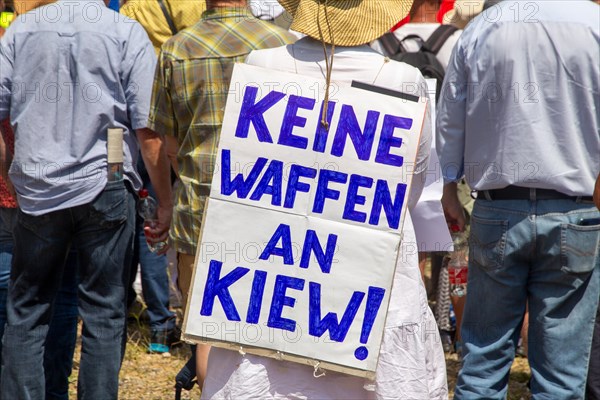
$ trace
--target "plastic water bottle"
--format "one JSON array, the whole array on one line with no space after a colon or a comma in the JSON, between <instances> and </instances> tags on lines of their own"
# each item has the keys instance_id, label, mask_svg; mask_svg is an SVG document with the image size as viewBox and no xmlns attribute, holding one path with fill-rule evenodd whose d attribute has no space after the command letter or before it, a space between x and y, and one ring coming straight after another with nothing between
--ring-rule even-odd
<instances>
[{"instance_id":1,"label":"plastic water bottle","mask_svg":"<svg viewBox=\"0 0 600 400\"><path fill-rule=\"evenodd\" d=\"M151 197L146 189L141 189L139 192L139 199L137 209L138 214L144 219L144 226L148 226L152 228L156 227L158 223L158 202L152 197ZM167 245L165 241L163 241L156 243L152 243L147 240L148 249L152 252L161 252Z\"/></svg>"},{"instance_id":2,"label":"plastic water bottle","mask_svg":"<svg viewBox=\"0 0 600 400\"><path fill-rule=\"evenodd\" d=\"M464 232L461 232L458 225L452 225L450 228L454 246L454 251L450 256L448 264L448 270L450 285L450 295L453 296L460 297L466 295L467 287L468 263L468 249L466 236Z\"/></svg>"}]
</instances>

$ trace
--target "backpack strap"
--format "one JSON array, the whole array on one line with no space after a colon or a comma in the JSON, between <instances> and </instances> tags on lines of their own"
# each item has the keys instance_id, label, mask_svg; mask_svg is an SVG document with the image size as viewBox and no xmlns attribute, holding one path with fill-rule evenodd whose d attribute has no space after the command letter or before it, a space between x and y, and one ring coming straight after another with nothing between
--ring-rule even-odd
<instances>
[{"instance_id":1,"label":"backpack strap","mask_svg":"<svg viewBox=\"0 0 600 400\"><path fill-rule=\"evenodd\" d=\"M424 44L422 49L432 53L436 55L440 50L446 41L458 28L452 25L440 25L432 34Z\"/></svg>"},{"instance_id":2,"label":"backpack strap","mask_svg":"<svg viewBox=\"0 0 600 400\"><path fill-rule=\"evenodd\" d=\"M406 36L400 40L397 38L393 32L388 32L378 39L381 45L386 56L391 57L401 53L406 53L408 52L406 48L403 43L406 40L415 40L419 42L419 46L423 46L424 42L420 36L412 34Z\"/></svg>"},{"instance_id":3,"label":"backpack strap","mask_svg":"<svg viewBox=\"0 0 600 400\"><path fill-rule=\"evenodd\" d=\"M401 43L395 36L393 32L388 32L379 38L380 45L381 44L385 54L389 57L393 56L398 53L402 51L402 47Z\"/></svg>"},{"instance_id":4,"label":"backpack strap","mask_svg":"<svg viewBox=\"0 0 600 400\"><path fill-rule=\"evenodd\" d=\"M178 31L170 14L169 13L167 8L163 0L157 0L166 20L171 31L173 35L177 34Z\"/></svg>"},{"instance_id":5,"label":"backpack strap","mask_svg":"<svg viewBox=\"0 0 600 400\"><path fill-rule=\"evenodd\" d=\"M409 34L411 35L407 35L399 42L403 43L406 40L413 40L417 42L418 42L419 49L424 45L425 41L419 36L415 34ZM402 44L403 48L405 47Z\"/></svg>"}]
</instances>

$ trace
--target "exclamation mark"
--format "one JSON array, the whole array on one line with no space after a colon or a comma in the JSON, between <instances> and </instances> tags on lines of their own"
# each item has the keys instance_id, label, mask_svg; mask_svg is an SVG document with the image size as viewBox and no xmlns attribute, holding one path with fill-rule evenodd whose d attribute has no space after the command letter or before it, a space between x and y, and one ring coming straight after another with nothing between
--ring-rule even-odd
<instances>
[{"instance_id":1,"label":"exclamation mark","mask_svg":"<svg viewBox=\"0 0 600 400\"><path fill-rule=\"evenodd\" d=\"M376 317L380 307L385 293L385 289L374 287L369 287L363 324L361 332L360 343L366 344L367 343ZM365 360L368 356L368 350L366 346L360 346L355 351L354 356L359 360Z\"/></svg>"}]
</instances>

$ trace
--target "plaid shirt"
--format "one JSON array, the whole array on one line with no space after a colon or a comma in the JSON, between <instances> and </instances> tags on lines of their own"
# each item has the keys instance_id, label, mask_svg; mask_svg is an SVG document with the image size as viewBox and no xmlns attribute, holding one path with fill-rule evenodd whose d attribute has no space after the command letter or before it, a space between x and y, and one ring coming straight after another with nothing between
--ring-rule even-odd
<instances>
[{"instance_id":1,"label":"plaid shirt","mask_svg":"<svg viewBox=\"0 0 600 400\"><path fill-rule=\"evenodd\" d=\"M295 40L293 35L271 24L254 18L245 8L217 8L203 13L202 18L197 24L184 30L166 42L162 47L155 77L148 127L159 133L174 136L179 144L178 155L180 183L175 192L176 198L170 235L174 248L180 253L195 254L206 197L209 195L224 110L234 63L243 62L251 50L282 46Z\"/></svg>"}]
</instances>

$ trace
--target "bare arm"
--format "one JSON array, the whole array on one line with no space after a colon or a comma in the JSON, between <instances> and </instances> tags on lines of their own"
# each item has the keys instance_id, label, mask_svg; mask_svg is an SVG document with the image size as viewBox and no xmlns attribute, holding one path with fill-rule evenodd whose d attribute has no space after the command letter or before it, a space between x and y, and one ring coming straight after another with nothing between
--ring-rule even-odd
<instances>
[{"instance_id":1,"label":"bare arm","mask_svg":"<svg viewBox=\"0 0 600 400\"><path fill-rule=\"evenodd\" d=\"M178 150L179 146L176 138L168 135L165 136L166 144L166 149L167 155L171 163L172 168L179 178L179 173L177 157Z\"/></svg>"},{"instance_id":2,"label":"bare arm","mask_svg":"<svg viewBox=\"0 0 600 400\"><path fill-rule=\"evenodd\" d=\"M455 182L451 182L444 185L442 198L441 200L444 212L448 225L452 225L457 224L462 232L465 227L465 215L463 207L458 198L457 183Z\"/></svg>"},{"instance_id":3,"label":"bare arm","mask_svg":"<svg viewBox=\"0 0 600 400\"><path fill-rule=\"evenodd\" d=\"M153 242L167 241L173 210L173 205L171 192L170 169L169 161L167 156L165 143L163 139L160 135L148 128L144 128L136 130L137 137L139 142L142 156L151 181L156 193L159 205L158 216L158 225L153 229L149 227L144 228L148 238Z\"/></svg>"}]
</instances>

